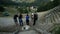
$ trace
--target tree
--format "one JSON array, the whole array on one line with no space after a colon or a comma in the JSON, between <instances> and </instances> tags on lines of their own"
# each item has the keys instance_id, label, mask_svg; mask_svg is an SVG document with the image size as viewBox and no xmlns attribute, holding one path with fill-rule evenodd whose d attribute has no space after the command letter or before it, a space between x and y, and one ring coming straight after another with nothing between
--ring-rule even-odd
<instances>
[{"instance_id":1,"label":"tree","mask_svg":"<svg viewBox=\"0 0 60 34\"><path fill-rule=\"evenodd\" d=\"M43 5L39 6L37 11L39 12L44 11L50 10L51 9L59 5L60 5L60 0L54 0L53 2L49 2L45 4L47 5L41 4Z\"/></svg>"},{"instance_id":2,"label":"tree","mask_svg":"<svg viewBox=\"0 0 60 34\"><path fill-rule=\"evenodd\" d=\"M23 9L22 8L18 8L18 11L21 13L23 13Z\"/></svg>"},{"instance_id":3,"label":"tree","mask_svg":"<svg viewBox=\"0 0 60 34\"><path fill-rule=\"evenodd\" d=\"M60 0L55 0L53 1L54 5L54 6L58 6L60 4Z\"/></svg>"},{"instance_id":4,"label":"tree","mask_svg":"<svg viewBox=\"0 0 60 34\"><path fill-rule=\"evenodd\" d=\"M0 12L4 12L5 8L4 10L3 6L0 6Z\"/></svg>"}]
</instances>

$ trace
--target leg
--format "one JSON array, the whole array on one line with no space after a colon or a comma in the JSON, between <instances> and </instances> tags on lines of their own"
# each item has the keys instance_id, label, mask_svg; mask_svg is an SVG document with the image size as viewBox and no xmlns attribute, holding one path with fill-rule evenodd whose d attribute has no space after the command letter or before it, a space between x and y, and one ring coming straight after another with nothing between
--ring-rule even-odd
<instances>
[{"instance_id":1,"label":"leg","mask_svg":"<svg viewBox=\"0 0 60 34\"><path fill-rule=\"evenodd\" d=\"M17 27L17 31L14 33L17 34L19 33L19 26L17 21L15 21L16 27Z\"/></svg>"},{"instance_id":2,"label":"leg","mask_svg":"<svg viewBox=\"0 0 60 34\"><path fill-rule=\"evenodd\" d=\"M20 26L23 26L23 20L21 18L20 22Z\"/></svg>"},{"instance_id":3,"label":"leg","mask_svg":"<svg viewBox=\"0 0 60 34\"><path fill-rule=\"evenodd\" d=\"M29 20L26 20L26 24L29 25Z\"/></svg>"},{"instance_id":4,"label":"leg","mask_svg":"<svg viewBox=\"0 0 60 34\"><path fill-rule=\"evenodd\" d=\"M14 19L15 25L18 26L18 22L17 19Z\"/></svg>"},{"instance_id":5,"label":"leg","mask_svg":"<svg viewBox=\"0 0 60 34\"><path fill-rule=\"evenodd\" d=\"M36 21L35 19L33 25L35 25Z\"/></svg>"},{"instance_id":6,"label":"leg","mask_svg":"<svg viewBox=\"0 0 60 34\"><path fill-rule=\"evenodd\" d=\"M19 19L19 23L21 27L21 19Z\"/></svg>"},{"instance_id":7,"label":"leg","mask_svg":"<svg viewBox=\"0 0 60 34\"><path fill-rule=\"evenodd\" d=\"M27 26L28 24L27 19L26 21Z\"/></svg>"},{"instance_id":8,"label":"leg","mask_svg":"<svg viewBox=\"0 0 60 34\"><path fill-rule=\"evenodd\" d=\"M23 26L23 21L22 19L21 26Z\"/></svg>"},{"instance_id":9,"label":"leg","mask_svg":"<svg viewBox=\"0 0 60 34\"><path fill-rule=\"evenodd\" d=\"M18 26L18 24L19 23L15 22L16 26Z\"/></svg>"},{"instance_id":10,"label":"leg","mask_svg":"<svg viewBox=\"0 0 60 34\"><path fill-rule=\"evenodd\" d=\"M29 19L28 21L28 26L29 24Z\"/></svg>"}]
</instances>

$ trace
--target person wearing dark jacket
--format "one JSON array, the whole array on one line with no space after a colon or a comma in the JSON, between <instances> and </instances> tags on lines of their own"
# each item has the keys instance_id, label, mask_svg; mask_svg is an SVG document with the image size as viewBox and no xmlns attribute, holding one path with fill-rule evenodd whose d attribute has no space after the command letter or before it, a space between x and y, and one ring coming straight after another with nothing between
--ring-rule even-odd
<instances>
[{"instance_id":1,"label":"person wearing dark jacket","mask_svg":"<svg viewBox=\"0 0 60 34\"><path fill-rule=\"evenodd\" d=\"M20 26L23 26L23 22L22 17L23 17L21 13L19 16L19 20Z\"/></svg>"},{"instance_id":2,"label":"person wearing dark jacket","mask_svg":"<svg viewBox=\"0 0 60 34\"><path fill-rule=\"evenodd\" d=\"M17 34L18 34L20 30L19 27L18 21L18 17L19 17L17 13L15 16L14 14L14 21L16 25L17 29L18 30L14 33Z\"/></svg>"},{"instance_id":3,"label":"person wearing dark jacket","mask_svg":"<svg viewBox=\"0 0 60 34\"><path fill-rule=\"evenodd\" d=\"M34 13L34 22L33 24L34 26L38 18L38 14L36 13Z\"/></svg>"},{"instance_id":4,"label":"person wearing dark jacket","mask_svg":"<svg viewBox=\"0 0 60 34\"><path fill-rule=\"evenodd\" d=\"M15 17L13 18L16 25L17 27L18 23L17 19L18 15L17 14L13 16Z\"/></svg>"}]
</instances>

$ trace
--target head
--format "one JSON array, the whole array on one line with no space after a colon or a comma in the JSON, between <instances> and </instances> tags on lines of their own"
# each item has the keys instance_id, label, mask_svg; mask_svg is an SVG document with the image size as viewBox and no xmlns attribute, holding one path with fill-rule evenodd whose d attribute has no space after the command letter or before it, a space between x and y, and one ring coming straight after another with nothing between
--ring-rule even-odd
<instances>
[{"instance_id":1,"label":"head","mask_svg":"<svg viewBox=\"0 0 60 34\"><path fill-rule=\"evenodd\" d=\"M33 12L32 15L34 14Z\"/></svg>"},{"instance_id":2,"label":"head","mask_svg":"<svg viewBox=\"0 0 60 34\"><path fill-rule=\"evenodd\" d=\"M28 17L28 12L27 15Z\"/></svg>"}]
</instances>

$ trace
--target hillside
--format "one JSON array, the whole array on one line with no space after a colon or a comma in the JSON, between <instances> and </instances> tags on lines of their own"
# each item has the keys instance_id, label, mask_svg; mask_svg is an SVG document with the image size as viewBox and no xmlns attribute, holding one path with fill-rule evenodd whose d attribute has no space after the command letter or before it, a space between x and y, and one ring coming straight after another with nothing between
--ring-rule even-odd
<instances>
[{"instance_id":1,"label":"hillside","mask_svg":"<svg viewBox=\"0 0 60 34\"><path fill-rule=\"evenodd\" d=\"M27 6L25 5L30 6L28 5L33 6L38 6L42 3L46 3L50 1L51 0L0 0L0 4L7 5L16 5L23 6L21 5Z\"/></svg>"},{"instance_id":2,"label":"hillside","mask_svg":"<svg viewBox=\"0 0 60 34\"><path fill-rule=\"evenodd\" d=\"M17 2L18 4L18 2L23 3L21 2L31 3L35 1L36 0L12 0L13 2Z\"/></svg>"}]
</instances>

